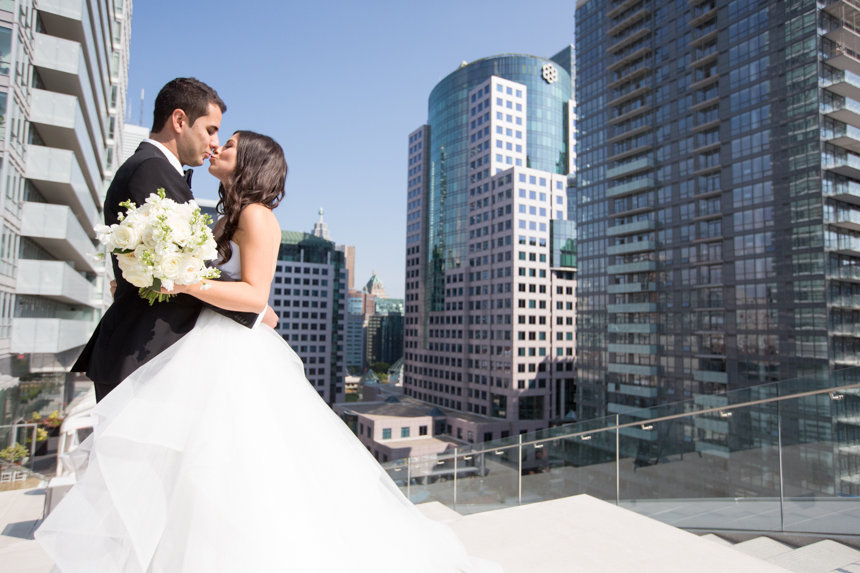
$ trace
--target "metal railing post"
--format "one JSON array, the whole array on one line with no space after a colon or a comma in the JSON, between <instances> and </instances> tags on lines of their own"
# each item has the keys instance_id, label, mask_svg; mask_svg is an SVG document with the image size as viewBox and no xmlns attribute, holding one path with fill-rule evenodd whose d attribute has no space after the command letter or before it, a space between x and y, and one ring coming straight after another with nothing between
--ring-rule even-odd
<instances>
[{"instance_id":1,"label":"metal railing post","mask_svg":"<svg viewBox=\"0 0 860 573\"><path fill-rule=\"evenodd\" d=\"M33 428L31 440L31 448L30 463L30 467L31 471L34 471L35 458L36 442L38 423ZM26 431L25 434L26 437Z\"/></svg>"},{"instance_id":2,"label":"metal railing post","mask_svg":"<svg viewBox=\"0 0 860 573\"><path fill-rule=\"evenodd\" d=\"M454 481L453 504L453 508L456 512L457 502L457 485L458 463L458 448L454 448Z\"/></svg>"},{"instance_id":3,"label":"metal railing post","mask_svg":"<svg viewBox=\"0 0 860 573\"><path fill-rule=\"evenodd\" d=\"M779 469L780 506L780 529L784 534L785 530L784 518L785 516L784 505L784 491L783 468L783 456L782 433L782 420L781 411L782 409L781 402L777 402L778 439Z\"/></svg>"},{"instance_id":4,"label":"metal railing post","mask_svg":"<svg viewBox=\"0 0 860 573\"><path fill-rule=\"evenodd\" d=\"M522 505L522 434L519 434L518 453L518 505Z\"/></svg>"},{"instance_id":5,"label":"metal railing post","mask_svg":"<svg viewBox=\"0 0 860 573\"><path fill-rule=\"evenodd\" d=\"M616 449L616 505L620 505L620 430L619 426L620 422L620 415L616 413L616 429L615 427L616 437L615 443Z\"/></svg>"}]
</instances>

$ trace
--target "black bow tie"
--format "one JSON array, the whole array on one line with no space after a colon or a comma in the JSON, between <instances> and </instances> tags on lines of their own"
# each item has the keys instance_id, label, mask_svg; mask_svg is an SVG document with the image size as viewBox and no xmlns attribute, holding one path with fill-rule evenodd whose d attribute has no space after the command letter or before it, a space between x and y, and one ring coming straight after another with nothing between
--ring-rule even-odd
<instances>
[{"instance_id":1,"label":"black bow tie","mask_svg":"<svg viewBox=\"0 0 860 573\"><path fill-rule=\"evenodd\" d=\"M185 180L190 190L192 179L193 171L192 169L188 169L183 172L185 173L184 174Z\"/></svg>"}]
</instances>

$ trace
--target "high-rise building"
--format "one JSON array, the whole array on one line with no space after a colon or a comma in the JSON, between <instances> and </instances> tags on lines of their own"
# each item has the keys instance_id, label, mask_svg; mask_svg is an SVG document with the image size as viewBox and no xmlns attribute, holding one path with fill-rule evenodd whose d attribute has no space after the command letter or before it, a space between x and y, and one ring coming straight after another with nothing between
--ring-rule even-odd
<instances>
[{"instance_id":1,"label":"high-rise building","mask_svg":"<svg viewBox=\"0 0 860 573\"><path fill-rule=\"evenodd\" d=\"M575 268L551 257L551 236L564 246L561 234L575 235L568 221L567 179L572 140L570 76L571 48L567 48L551 59L525 55L500 55L465 64L437 84L430 96L428 123L409 135L408 157L404 388L406 395L456 410L491 416L506 421L508 433L544 428L573 409L574 365Z\"/></svg>"},{"instance_id":2,"label":"high-rise building","mask_svg":"<svg viewBox=\"0 0 860 573\"><path fill-rule=\"evenodd\" d=\"M303 361L307 378L328 404L345 401L344 382L346 374L346 273L343 254L334 243L308 233L283 231L269 304L280 318L276 330L292 347Z\"/></svg>"},{"instance_id":3,"label":"high-rise building","mask_svg":"<svg viewBox=\"0 0 860 573\"><path fill-rule=\"evenodd\" d=\"M73 376L67 372L91 334L109 300L105 298L105 265L90 258L97 250L93 226L102 222L102 207L106 189L123 153L123 141L132 0L87 0L76 2L34 2L30 0L0 0L0 126L2 169L0 173L0 211L3 219L0 254L0 373L5 381L0 396L0 425L41 407L57 407L68 398ZM26 376L27 392L19 392L18 380Z\"/></svg>"},{"instance_id":4,"label":"high-rise building","mask_svg":"<svg viewBox=\"0 0 860 573\"><path fill-rule=\"evenodd\" d=\"M748 0L579 0L576 11L578 132L576 201L579 239L578 404L583 417L592 417L856 365L860 362L858 298L860 294L860 114L860 42L856 25L860 11L855 2L842 0L765 2Z\"/></svg>"}]
</instances>

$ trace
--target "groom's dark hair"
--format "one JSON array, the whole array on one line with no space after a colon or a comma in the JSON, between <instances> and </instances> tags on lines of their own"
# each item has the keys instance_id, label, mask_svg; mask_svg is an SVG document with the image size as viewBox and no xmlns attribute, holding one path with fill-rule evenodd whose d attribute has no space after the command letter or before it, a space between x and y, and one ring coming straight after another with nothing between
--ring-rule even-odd
<instances>
[{"instance_id":1,"label":"groom's dark hair","mask_svg":"<svg viewBox=\"0 0 860 573\"><path fill-rule=\"evenodd\" d=\"M152 132L157 133L161 131L172 114L177 109L181 109L186 115L191 125L200 117L207 115L210 102L218 106L223 114L227 110L226 106L215 90L206 84L194 78L177 78L167 83L160 91L156 97L153 115L153 123Z\"/></svg>"}]
</instances>

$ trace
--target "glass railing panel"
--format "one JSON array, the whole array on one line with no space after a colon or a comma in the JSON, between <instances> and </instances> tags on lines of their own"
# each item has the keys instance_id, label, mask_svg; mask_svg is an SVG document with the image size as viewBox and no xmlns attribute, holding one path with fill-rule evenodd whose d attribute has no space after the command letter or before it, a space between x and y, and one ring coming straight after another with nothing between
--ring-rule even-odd
<instances>
[{"instance_id":1,"label":"glass railing panel","mask_svg":"<svg viewBox=\"0 0 860 573\"><path fill-rule=\"evenodd\" d=\"M522 471L522 503L532 503L583 494L587 494L602 500L616 503L616 431L612 429L577 435L572 435L562 427L526 436L541 439L536 443L527 440L522 449L523 464Z\"/></svg>"},{"instance_id":2,"label":"glass railing panel","mask_svg":"<svg viewBox=\"0 0 860 573\"><path fill-rule=\"evenodd\" d=\"M437 501L452 508L454 501L453 458L453 450L438 454L411 458L408 464L403 464L395 467L390 463L386 468L389 474L405 495L415 504Z\"/></svg>"},{"instance_id":3,"label":"glass railing panel","mask_svg":"<svg viewBox=\"0 0 860 573\"><path fill-rule=\"evenodd\" d=\"M860 396L855 389L795 398L780 402L784 499L784 531L795 533L818 533L830 535L860 535L860 431Z\"/></svg>"},{"instance_id":4,"label":"glass railing panel","mask_svg":"<svg viewBox=\"0 0 860 573\"><path fill-rule=\"evenodd\" d=\"M520 462L519 457L520 445L513 445L484 451L477 453L467 453L458 457L457 490L456 506L451 504L462 515L515 506L519 504L519 472Z\"/></svg>"},{"instance_id":5,"label":"glass railing panel","mask_svg":"<svg viewBox=\"0 0 860 573\"><path fill-rule=\"evenodd\" d=\"M777 402L770 402L747 407L671 419L661 422L647 421L634 427L622 428L620 437L619 486L621 506L677 527L686 528L737 529L774 531L780 527L779 501L779 454L777 428Z\"/></svg>"}]
</instances>

